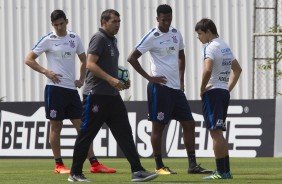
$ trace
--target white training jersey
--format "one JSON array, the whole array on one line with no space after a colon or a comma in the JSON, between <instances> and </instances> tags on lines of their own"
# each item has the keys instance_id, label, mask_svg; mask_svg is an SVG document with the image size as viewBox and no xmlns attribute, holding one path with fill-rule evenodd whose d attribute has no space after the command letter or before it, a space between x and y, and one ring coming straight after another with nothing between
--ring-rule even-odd
<instances>
[{"instance_id":1,"label":"white training jersey","mask_svg":"<svg viewBox=\"0 0 282 184\"><path fill-rule=\"evenodd\" d=\"M184 45L182 36L180 32L176 29L172 27L170 27L168 32L166 33L161 32L156 26L144 36L140 42L135 48L143 54L149 50L151 57L151 71L153 76L165 76L167 80L166 86L175 89L180 89L179 62L178 64L179 56L179 51L184 49Z\"/></svg>"},{"instance_id":2,"label":"white training jersey","mask_svg":"<svg viewBox=\"0 0 282 184\"><path fill-rule=\"evenodd\" d=\"M231 68L232 63L235 59L230 48L222 39L218 38L217 38L211 41L204 49L204 59L209 58L213 60L213 65L211 77L207 85L212 87L209 89L219 88L228 90L228 85Z\"/></svg>"},{"instance_id":3,"label":"white training jersey","mask_svg":"<svg viewBox=\"0 0 282 184\"><path fill-rule=\"evenodd\" d=\"M55 84L49 79L47 80L47 84L50 85L58 86L71 89L76 89L74 82L75 80L75 58L77 53L79 55L85 52L85 51L80 38L76 33L67 30L67 35L63 37L58 37L54 31L41 38L41 40L34 46L33 51L38 56L45 52L47 59L48 70L50 70L57 74L61 74L60 81L62 82Z\"/></svg>"}]
</instances>

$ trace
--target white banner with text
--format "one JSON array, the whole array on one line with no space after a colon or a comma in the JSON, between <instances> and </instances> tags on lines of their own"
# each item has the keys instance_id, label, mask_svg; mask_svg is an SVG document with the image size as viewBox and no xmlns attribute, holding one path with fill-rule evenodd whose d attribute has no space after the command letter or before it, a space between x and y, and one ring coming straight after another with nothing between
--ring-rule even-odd
<instances>
[{"instance_id":1,"label":"white banner with text","mask_svg":"<svg viewBox=\"0 0 282 184\"><path fill-rule=\"evenodd\" d=\"M273 157L274 143L275 111L275 100L231 100L226 121L227 125L227 130L224 135L228 141L230 154L231 157ZM44 103L40 102L0 102L1 113L0 120L0 157L52 157L52 151L49 142L49 133L50 123L45 117ZM136 144L136 148L141 157L152 157L153 152L150 140L150 136L152 129L151 122L147 120L147 102L125 102L132 130L134 140ZM162 148L164 157L186 157L187 153L185 149L182 137L183 135L181 126L179 122L172 120L166 127L163 133ZM196 122L196 155L199 157L214 157L212 146L212 142L204 123L203 117L201 113L201 101L189 101L193 116ZM108 127L104 124L94 140L94 152L97 157L124 157ZM65 120L61 134L61 149L63 157L71 157L73 153L73 146L77 135L76 131L69 120Z\"/></svg>"}]
</instances>

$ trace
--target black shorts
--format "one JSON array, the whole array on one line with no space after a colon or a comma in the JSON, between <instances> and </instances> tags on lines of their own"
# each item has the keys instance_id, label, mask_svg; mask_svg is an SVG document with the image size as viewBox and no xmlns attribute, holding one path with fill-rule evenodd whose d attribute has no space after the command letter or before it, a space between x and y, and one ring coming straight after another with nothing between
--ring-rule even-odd
<instances>
[{"instance_id":1,"label":"black shorts","mask_svg":"<svg viewBox=\"0 0 282 184\"><path fill-rule=\"evenodd\" d=\"M177 89L173 89L163 85L148 83L147 89L148 97L148 103L149 115L148 120L151 121L157 121L166 124L170 122L170 120L174 119L178 121L187 121L194 120L190 109L189 104L183 91Z\"/></svg>"},{"instance_id":2,"label":"black shorts","mask_svg":"<svg viewBox=\"0 0 282 184\"><path fill-rule=\"evenodd\" d=\"M48 85L46 85L45 90L45 106L46 118L52 120L76 119L81 119L82 113L82 103L80 99L80 97L77 90L70 89L56 86Z\"/></svg>"},{"instance_id":3,"label":"black shorts","mask_svg":"<svg viewBox=\"0 0 282 184\"><path fill-rule=\"evenodd\" d=\"M227 114L228 106L229 106L230 94L228 90L222 89L212 89L207 91L203 94L202 103L202 109L205 122L206 126L209 130L221 129L226 132L226 122L225 122Z\"/></svg>"}]
</instances>

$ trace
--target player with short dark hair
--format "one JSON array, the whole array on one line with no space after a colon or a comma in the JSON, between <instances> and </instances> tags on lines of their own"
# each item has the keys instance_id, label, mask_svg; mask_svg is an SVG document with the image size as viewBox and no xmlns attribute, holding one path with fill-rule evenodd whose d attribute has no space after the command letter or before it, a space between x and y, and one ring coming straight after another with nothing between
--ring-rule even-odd
<instances>
[{"instance_id":1,"label":"player with short dark hair","mask_svg":"<svg viewBox=\"0 0 282 184\"><path fill-rule=\"evenodd\" d=\"M101 27L98 32L94 34L90 41L87 56L87 70L84 90L83 91L83 125L76 140L73 157L73 161L70 175L68 181L90 182L82 173L83 164L86 158L88 148L91 143L104 123L106 123L131 166L132 177L131 181L136 182L148 181L156 178L158 175L147 171L142 167L136 147L133 139L132 130L129 122L128 115L125 105L119 93L119 91L130 88L130 81L124 83L118 79L118 67L119 51L117 47L117 40L115 36L118 32L120 27L120 17L118 12L109 8L103 12L101 16Z\"/></svg>"},{"instance_id":2,"label":"player with short dark hair","mask_svg":"<svg viewBox=\"0 0 282 184\"><path fill-rule=\"evenodd\" d=\"M229 46L220 38L214 23L211 19L204 18L196 24L195 29L198 35L198 39L203 43L208 45L204 48L204 68L202 76L202 81L200 91L200 95L202 99L202 109L206 127L209 131L213 142L213 147L217 170L212 175L202 178L207 180L224 179L233 179L230 169L228 143L223 134L223 131L226 131L226 118L230 97L230 93L236 84L238 80L242 70L239 63L235 58Z\"/></svg>"},{"instance_id":3,"label":"player with short dark hair","mask_svg":"<svg viewBox=\"0 0 282 184\"><path fill-rule=\"evenodd\" d=\"M27 55L25 59L25 63L34 70L45 75L48 79L45 89L45 104L46 118L50 120L50 142L56 164L54 173L61 174L69 174L70 170L64 164L61 156L60 143L60 136L64 119L70 119L70 120L78 132L81 126L82 106L81 101L77 89L83 85L85 76L86 66L86 57L84 49L79 36L75 33L67 30L68 19L66 17L65 13L61 10L54 10L51 14L51 21L54 31L41 38L41 39ZM94 155L92 145L89 149L88 157L91 164L90 172L94 173L105 172L109 173L116 172L116 170L107 167L99 163L97 159ZM48 68L46 69L37 63L36 58L45 52L48 62ZM78 55L80 62L80 76L78 80L75 79L75 56Z\"/></svg>"},{"instance_id":4,"label":"player with short dark hair","mask_svg":"<svg viewBox=\"0 0 282 184\"><path fill-rule=\"evenodd\" d=\"M63 20L67 21L66 15L65 15L64 11L58 9L56 10L55 10L52 12L50 18L51 16L51 22L54 22L59 19L63 18Z\"/></svg>"},{"instance_id":5,"label":"player with short dark hair","mask_svg":"<svg viewBox=\"0 0 282 184\"><path fill-rule=\"evenodd\" d=\"M184 143L187 151L189 164L188 169L188 173L195 174L211 173L212 171L203 168L198 165L196 161L195 150L195 123L188 102L184 93L184 82L185 62L184 45L182 36L179 30L171 26L172 18L172 10L170 6L166 4L162 4L157 7L157 17L158 25L152 29L144 36L128 58L128 62L133 66L136 71L149 81L147 88L148 98L149 119L152 123L151 144L152 142L153 152L156 164L156 173L164 175L171 174L177 174L168 167L165 166L162 160L161 147L162 134L165 127L173 118L179 121L182 126ZM141 66L138 60L139 56L149 51L151 56L151 68L152 76L149 75Z\"/></svg>"}]
</instances>

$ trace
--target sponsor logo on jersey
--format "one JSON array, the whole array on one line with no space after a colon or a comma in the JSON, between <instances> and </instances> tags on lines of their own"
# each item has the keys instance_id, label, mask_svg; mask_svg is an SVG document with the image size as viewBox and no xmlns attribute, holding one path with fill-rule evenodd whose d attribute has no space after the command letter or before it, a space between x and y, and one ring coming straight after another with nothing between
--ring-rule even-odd
<instances>
[{"instance_id":1,"label":"sponsor logo on jersey","mask_svg":"<svg viewBox=\"0 0 282 184\"><path fill-rule=\"evenodd\" d=\"M218 79L220 80L218 81L229 82L229 77L224 77L220 76Z\"/></svg>"},{"instance_id":2,"label":"sponsor logo on jersey","mask_svg":"<svg viewBox=\"0 0 282 184\"><path fill-rule=\"evenodd\" d=\"M232 62L229 58L228 60L224 60L222 63L222 66L227 66L232 65Z\"/></svg>"},{"instance_id":3,"label":"sponsor logo on jersey","mask_svg":"<svg viewBox=\"0 0 282 184\"><path fill-rule=\"evenodd\" d=\"M230 73L230 71L223 71L225 72L220 72L220 74L225 75L229 75Z\"/></svg>"},{"instance_id":4,"label":"sponsor logo on jersey","mask_svg":"<svg viewBox=\"0 0 282 184\"><path fill-rule=\"evenodd\" d=\"M221 52L222 53L226 53L231 52L231 49L229 48L224 48L226 49L222 49Z\"/></svg>"},{"instance_id":5,"label":"sponsor logo on jersey","mask_svg":"<svg viewBox=\"0 0 282 184\"><path fill-rule=\"evenodd\" d=\"M66 42L67 43L57 43L53 45L58 46L64 45L62 46L68 46L70 44Z\"/></svg>"},{"instance_id":6,"label":"sponsor logo on jersey","mask_svg":"<svg viewBox=\"0 0 282 184\"><path fill-rule=\"evenodd\" d=\"M174 27L172 30L173 33L176 33L177 31Z\"/></svg>"},{"instance_id":7,"label":"sponsor logo on jersey","mask_svg":"<svg viewBox=\"0 0 282 184\"><path fill-rule=\"evenodd\" d=\"M61 56L64 58L69 58L71 56L71 52L63 52L65 53Z\"/></svg>"},{"instance_id":8,"label":"sponsor logo on jersey","mask_svg":"<svg viewBox=\"0 0 282 184\"><path fill-rule=\"evenodd\" d=\"M72 38L75 38L75 35L74 34L70 34L71 39Z\"/></svg>"},{"instance_id":9,"label":"sponsor logo on jersey","mask_svg":"<svg viewBox=\"0 0 282 184\"><path fill-rule=\"evenodd\" d=\"M167 44L171 42L171 40L169 38L168 40L162 41L161 40L160 44Z\"/></svg>"}]
</instances>

